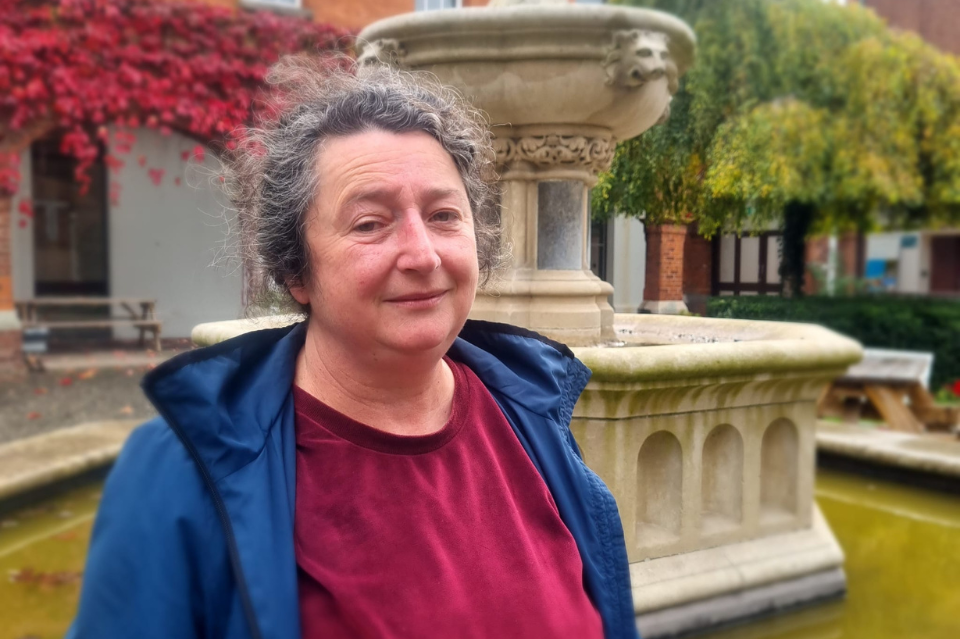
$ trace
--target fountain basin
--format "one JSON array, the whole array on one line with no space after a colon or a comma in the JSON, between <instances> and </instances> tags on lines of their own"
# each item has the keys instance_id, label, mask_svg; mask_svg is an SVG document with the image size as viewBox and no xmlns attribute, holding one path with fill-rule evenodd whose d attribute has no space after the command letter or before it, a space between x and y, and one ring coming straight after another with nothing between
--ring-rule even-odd
<instances>
[{"instance_id":1,"label":"fountain basin","mask_svg":"<svg viewBox=\"0 0 960 639\"><path fill-rule=\"evenodd\" d=\"M793 605L844 593L843 553L814 505L816 402L826 385L862 356L861 345L819 326L670 316L616 314L614 325L622 346L573 348L574 352L594 373L576 406L571 427L586 462L608 484L619 505L630 563L635 609L644 637L656 637L715 625L751 615L772 606Z\"/></svg>"},{"instance_id":2,"label":"fountain basin","mask_svg":"<svg viewBox=\"0 0 960 639\"><path fill-rule=\"evenodd\" d=\"M407 68L431 71L444 83L459 88L473 103L488 114L498 137L507 129L536 125L555 131L556 126L598 127L616 139L629 139L648 129L662 116L676 87L672 86L693 62L695 36L683 21L662 12L615 6L556 5L469 8L455 11L418 12L385 19L366 27L359 35L361 61L378 60Z\"/></svg>"}]
</instances>

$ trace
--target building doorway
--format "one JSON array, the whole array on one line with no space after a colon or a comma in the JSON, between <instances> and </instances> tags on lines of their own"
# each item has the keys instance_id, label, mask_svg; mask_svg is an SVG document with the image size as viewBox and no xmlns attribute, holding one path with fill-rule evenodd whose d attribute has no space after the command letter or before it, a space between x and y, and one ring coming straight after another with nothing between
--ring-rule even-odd
<instances>
[{"instance_id":1,"label":"building doorway","mask_svg":"<svg viewBox=\"0 0 960 639\"><path fill-rule=\"evenodd\" d=\"M960 293L960 235L944 236L933 235L931 239L931 266L930 293Z\"/></svg>"},{"instance_id":2,"label":"building doorway","mask_svg":"<svg viewBox=\"0 0 960 639\"><path fill-rule=\"evenodd\" d=\"M34 218L34 296L105 296L109 295L107 229L106 170L101 156L89 169L91 183L88 192L81 194L80 185L75 179L77 164L75 159L60 152L58 138L36 141L31 147L32 191Z\"/></svg>"},{"instance_id":3,"label":"building doorway","mask_svg":"<svg viewBox=\"0 0 960 639\"><path fill-rule=\"evenodd\" d=\"M91 180L88 190L83 193L76 178L77 160L60 152L60 139L43 139L31 145L31 175L34 218L33 249L33 297L59 297L63 298L106 297L110 294L108 260L107 213L107 171L101 155L88 170ZM52 349L80 347L92 340L109 340L112 336L112 329L103 327L89 328L58 328L48 337ZM39 310L39 319L48 321L71 320L108 319L112 311L109 307L78 304L48 307Z\"/></svg>"}]
</instances>

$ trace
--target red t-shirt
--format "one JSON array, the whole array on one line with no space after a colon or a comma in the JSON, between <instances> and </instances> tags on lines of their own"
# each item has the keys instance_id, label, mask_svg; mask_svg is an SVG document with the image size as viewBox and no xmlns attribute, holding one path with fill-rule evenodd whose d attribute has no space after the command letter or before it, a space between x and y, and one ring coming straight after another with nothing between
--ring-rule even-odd
<instances>
[{"instance_id":1,"label":"red t-shirt","mask_svg":"<svg viewBox=\"0 0 960 639\"><path fill-rule=\"evenodd\" d=\"M295 386L297 457L295 539L303 639L364 638L507 638L601 639L601 618L584 591L582 563L573 537L560 518L552 496L489 392L468 367L446 360L454 372L455 388L451 417L441 431L425 436L397 436L354 421Z\"/></svg>"}]
</instances>

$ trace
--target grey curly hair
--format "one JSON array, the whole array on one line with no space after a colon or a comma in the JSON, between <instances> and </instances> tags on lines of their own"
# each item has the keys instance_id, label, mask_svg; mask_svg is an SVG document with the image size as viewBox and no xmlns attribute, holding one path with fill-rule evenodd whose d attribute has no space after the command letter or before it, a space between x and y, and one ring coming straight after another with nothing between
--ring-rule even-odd
<instances>
[{"instance_id":1,"label":"grey curly hair","mask_svg":"<svg viewBox=\"0 0 960 639\"><path fill-rule=\"evenodd\" d=\"M480 112L428 74L399 71L379 64L359 66L343 59L331 61L302 55L285 57L270 69L266 81L275 88L272 104L257 126L244 130L237 148L224 157L225 190L237 214L240 236L240 253L251 279L254 301L279 293L285 306L299 307L289 295L288 284L302 284L309 275L309 261L303 235L307 218L317 198L324 197L318 190L317 162L325 139L377 129L397 133L421 131L435 138L453 159L464 185L473 214L481 285L486 283L502 262L495 161L491 135Z\"/></svg>"}]
</instances>

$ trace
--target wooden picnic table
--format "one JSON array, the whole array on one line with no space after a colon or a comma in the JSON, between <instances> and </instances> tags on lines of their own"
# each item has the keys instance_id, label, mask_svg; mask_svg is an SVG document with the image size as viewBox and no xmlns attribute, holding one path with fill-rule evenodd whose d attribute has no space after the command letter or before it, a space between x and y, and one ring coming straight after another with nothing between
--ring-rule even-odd
<instances>
[{"instance_id":1,"label":"wooden picnic table","mask_svg":"<svg viewBox=\"0 0 960 639\"><path fill-rule=\"evenodd\" d=\"M152 333L154 350L161 350L160 338L162 322L156 318L155 311L156 303L155 299L115 297L106 297L52 296L15 300L15 305L21 322L25 328L43 327L51 329L84 328L108 328L131 326L139 330L139 342L141 346L145 345L145 334ZM58 320L39 319L39 308L64 308L66 307L92 307L121 308L127 315L118 317L98 317Z\"/></svg>"},{"instance_id":2,"label":"wooden picnic table","mask_svg":"<svg viewBox=\"0 0 960 639\"><path fill-rule=\"evenodd\" d=\"M847 421L856 422L863 418L880 420L893 430L916 433L928 431L956 431L960 418L960 408L938 406L927 388L933 361L932 354L878 349L865 349L863 361L849 368L844 376L837 379L825 390L818 403L818 414L822 417L840 417Z\"/></svg>"}]
</instances>

